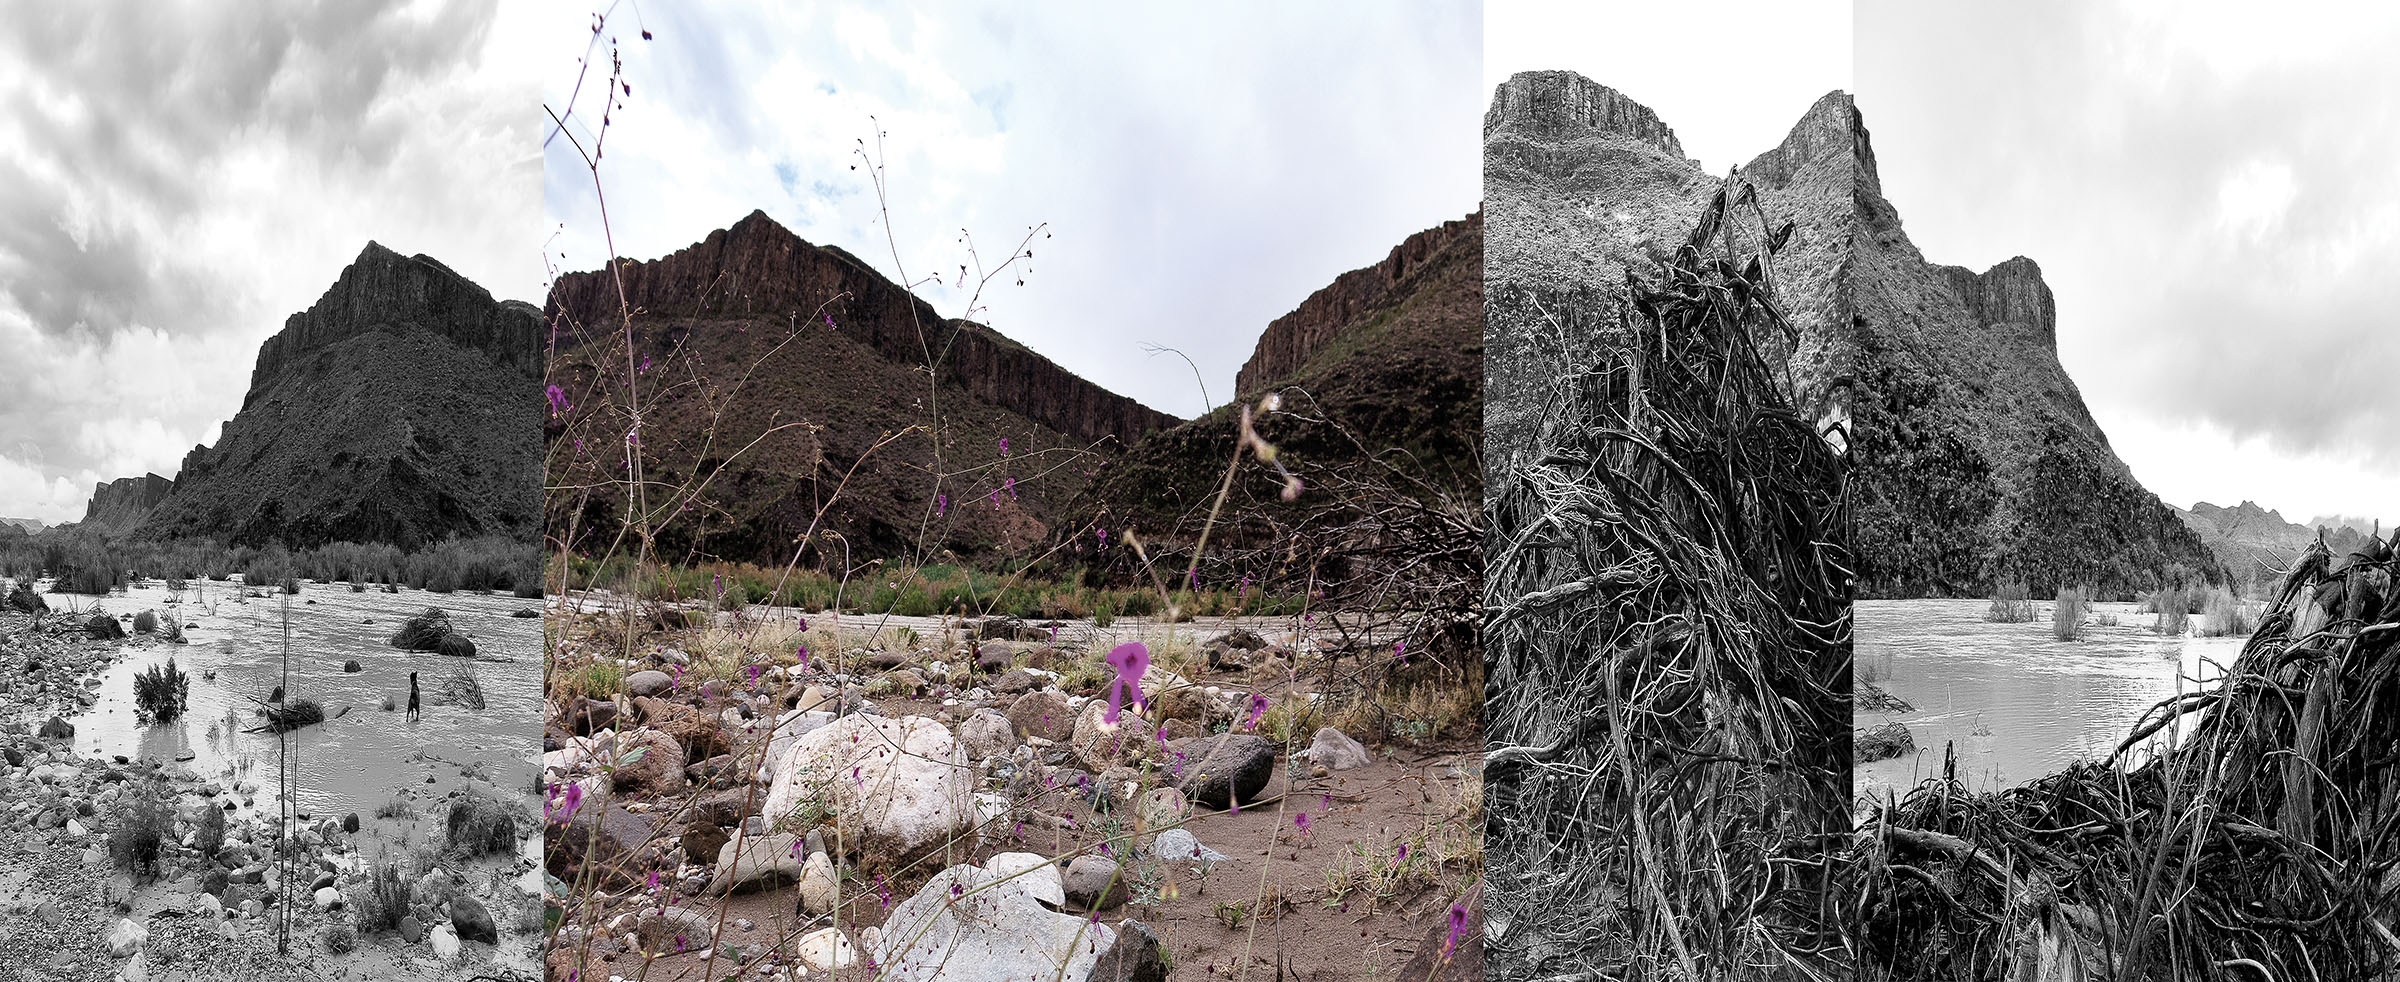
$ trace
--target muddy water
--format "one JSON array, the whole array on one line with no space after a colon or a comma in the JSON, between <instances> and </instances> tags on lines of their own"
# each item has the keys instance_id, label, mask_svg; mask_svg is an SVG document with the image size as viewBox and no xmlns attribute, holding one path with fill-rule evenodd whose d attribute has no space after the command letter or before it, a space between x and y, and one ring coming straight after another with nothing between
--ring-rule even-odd
<instances>
[{"instance_id":1,"label":"muddy water","mask_svg":"<svg viewBox=\"0 0 2400 982\"><path fill-rule=\"evenodd\" d=\"M2087 619L2083 638L2061 642L2052 635L2050 602L2036 601L2037 619L2029 623L1998 624L1985 621L1987 600L1858 601L1855 608L1855 648L1859 680L1874 678L1885 690L1915 706L1909 713L1858 712L1860 728L1895 720L1909 727L1919 752L1856 767L1853 787L1860 796L1897 794L1942 771L1945 744L1955 746L1959 777L1972 788L1989 790L2050 774L2077 760L2106 757L2153 704L2214 679L2239 654L2244 638L2166 637L2153 632L2154 615L2137 613L2133 604L2097 604L2092 616L2115 615L2118 626L2100 626Z\"/></svg>"},{"instance_id":2,"label":"muddy water","mask_svg":"<svg viewBox=\"0 0 2400 982\"><path fill-rule=\"evenodd\" d=\"M471 594L351 592L346 585L305 582L298 596L244 597L233 582L196 581L179 596L154 581L123 596L73 598L79 607L99 606L114 615L159 610L186 624L189 644L134 648L99 679L98 702L74 720L79 752L178 762L201 775L274 789L278 748L274 735L260 730L259 703L283 682L288 623L289 696L315 698L335 720L298 730L298 800L303 809L323 814L369 811L388 800L401 782L423 783L426 764L436 761L477 768L501 789L530 788L540 751L540 619L509 616L541 601ZM171 657L191 677L187 715L172 724L137 725L131 683L142 669ZM385 642L403 619L430 606L446 610L455 628L475 640L480 656L473 660L397 650ZM430 703L443 677L471 669L487 703L482 711ZM427 704L416 722L404 718L411 671L418 673ZM359 661L361 672L344 672L348 660ZM396 709L380 708L388 694Z\"/></svg>"}]
</instances>

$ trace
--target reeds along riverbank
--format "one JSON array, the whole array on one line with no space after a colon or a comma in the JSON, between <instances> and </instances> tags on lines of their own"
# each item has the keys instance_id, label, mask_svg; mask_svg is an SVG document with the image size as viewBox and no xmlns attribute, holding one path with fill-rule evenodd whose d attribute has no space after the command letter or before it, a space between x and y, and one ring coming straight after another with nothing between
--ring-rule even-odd
<instances>
[{"instance_id":1,"label":"reeds along riverbank","mask_svg":"<svg viewBox=\"0 0 2400 982\"><path fill-rule=\"evenodd\" d=\"M1533 447L1496 452L1528 463L1493 483L1487 629L1487 859L1494 888L1485 895L1502 976L1532 978L1597 964L1638 977L1678 980L1845 977L1839 880L1827 847L1848 833L1850 581L1843 461L1793 405L1771 360L1791 334L1770 293L1773 240L1744 198L1715 200L1686 247L1632 287L1616 346L1587 370L1560 379Z\"/></svg>"},{"instance_id":2,"label":"reeds along riverbank","mask_svg":"<svg viewBox=\"0 0 2400 982\"><path fill-rule=\"evenodd\" d=\"M1870 819L1857 834L1868 979L2368 979L2400 973L2400 879L2400 677L2400 603L2389 545L2373 539L2342 557L2316 544L2295 564L2221 683L2162 702L2136 724L2112 757L1994 793L1968 794L1950 780L1929 781Z\"/></svg>"}]
</instances>

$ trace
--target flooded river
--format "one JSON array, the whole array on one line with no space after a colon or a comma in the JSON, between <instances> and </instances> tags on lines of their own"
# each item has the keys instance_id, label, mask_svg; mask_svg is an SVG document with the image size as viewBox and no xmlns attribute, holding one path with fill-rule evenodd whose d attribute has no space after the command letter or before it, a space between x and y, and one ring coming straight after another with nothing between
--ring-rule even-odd
<instances>
[{"instance_id":1,"label":"flooded river","mask_svg":"<svg viewBox=\"0 0 2400 982\"><path fill-rule=\"evenodd\" d=\"M1861 796L1903 793L1919 781L1942 773L1945 744L1955 746L1959 777L1978 791L2023 782L2061 769L2075 760L2104 757L2116 747L2143 712L2159 701L2218 677L2219 666L2230 665L2246 639L2239 637L2162 636L2153 631L2154 614L2137 613L2133 604L2096 604L2091 618L2115 617L2115 627L2086 621L2083 638L2060 642L2052 634L2050 601L2036 601L2037 619L2027 624L1986 622L1988 600L1858 601L1855 610L1856 678L1875 682L1915 708L1904 713L1858 712L1859 728L1897 720L1911 731L1918 753L1857 766L1853 789Z\"/></svg>"}]
</instances>

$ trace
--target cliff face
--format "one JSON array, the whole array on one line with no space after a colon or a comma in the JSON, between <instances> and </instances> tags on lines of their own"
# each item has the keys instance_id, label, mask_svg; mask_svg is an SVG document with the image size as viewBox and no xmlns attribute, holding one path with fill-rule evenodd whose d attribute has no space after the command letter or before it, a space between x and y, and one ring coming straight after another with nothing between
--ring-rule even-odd
<instances>
[{"instance_id":1,"label":"cliff face","mask_svg":"<svg viewBox=\"0 0 2400 982\"><path fill-rule=\"evenodd\" d=\"M1224 514L1211 532L1206 581L1231 584L1247 573L1263 577L1295 551L1314 555L1322 545L1343 556L1370 552L1357 541L1328 544L1311 538L1329 516L1348 515L1343 482L1358 481L1399 488L1431 509L1472 509L1480 502L1485 363L1479 330L1483 320L1484 215L1480 212L1413 234L1376 264L1343 274L1267 327L1237 379L1237 401L1184 424L1153 434L1099 469L1087 490L1066 508L1076 530L1096 525L1138 530L1156 556L1192 546L1205 522L1238 439L1240 406L1274 390L1287 412L1267 414L1257 423L1260 434L1278 446L1278 459L1303 478L1309 489L1293 502L1281 500L1282 480L1273 468L1245 458L1239 465ZM1053 537L1058 556L1074 557L1089 551L1087 535ZM1326 583L1374 572L1365 568L1318 568Z\"/></svg>"},{"instance_id":2,"label":"cliff face","mask_svg":"<svg viewBox=\"0 0 2400 982\"><path fill-rule=\"evenodd\" d=\"M1855 508L1862 592L1908 594L1975 593L1997 578L2026 579L2040 588L2087 581L2112 589L2138 588L2172 566L2214 573L2210 552L2118 460L2055 356L2059 312L2035 262L2018 257L1981 272L1928 263L1908 239L1896 208L1883 197L1869 132L1849 96L1835 91L1815 102L1780 144L1740 167L1734 180L1752 185L1769 224L1792 220L1797 230L1772 267L1776 297L1799 335L1788 351L1794 404L1807 408L1842 401L1852 412ZM1587 363L1595 346L1622 343L1617 324L1626 269L1645 269L1687 237L1703 205L1726 184L1683 159L1663 121L1604 86L1531 72L1502 85L1486 118L1486 193L1492 224L1487 251L1489 382L1487 465L1510 467L1562 366Z\"/></svg>"},{"instance_id":3,"label":"cliff face","mask_svg":"<svg viewBox=\"0 0 2400 982\"><path fill-rule=\"evenodd\" d=\"M111 532L123 531L135 527L175 489L173 480L151 473L140 477L122 478L96 485L80 524ZM28 531L40 531L38 523Z\"/></svg>"},{"instance_id":4,"label":"cliff face","mask_svg":"<svg viewBox=\"0 0 2400 982\"><path fill-rule=\"evenodd\" d=\"M1297 308L1271 322L1261 335L1250 358L1236 374L1236 399L1254 398L1272 384L1298 376L1315 357L1337 341L1366 314L1407 293L1415 284L1413 279L1445 256L1445 250L1471 249L1480 257L1483 215L1480 211L1409 236L1376 265L1347 272L1303 301Z\"/></svg>"},{"instance_id":5,"label":"cliff face","mask_svg":"<svg viewBox=\"0 0 2400 982\"><path fill-rule=\"evenodd\" d=\"M287 319L284 329L263 345L241 410L223 425L219 443L188 452L172 489L134 531L148 538L209 537L247 546L278 542L298 549L335 541L386 542L413 550L451 536L503 535L531 544L540 541L539 483L541 354L539 314L523 302L502 302L427 256L405 258L371 242L312 307Z\"/></svg>"},{"instance_id":6,"label":"cliff face","mask_svg":"<svg viewBox=\"0 0 2400 982\"><path fill-rule=\"evenodd\" d=\"M755 211L732 226L660 259L619 266L633 314L631 344L646 402L640 440L646 472L667 487L700 487L689 513L667 523L658 541L667 553L782 563L810 530L839 532L854 558L928 559L945 548L964 556L1010 554L1043 536L1101 459L1178 420L1097 386L981 324L947 319L845 251L812 245ZM560 276L546 304L560 344L551 373L575 408L551 422L552 481L600 489L553 522L598 530L622 523L623 503L610 483L622 474L623 416L602 409L610 393L621 393L627 358L616 285L603 271ZM925 374L931 351L938 373Z\"/></svg>"},{"instance_id":7,"label":"cliff face","mask_svg":"<svg viewBox=\"0 0 2400 982\"><path fill-rule=\"evenodd\" d=\"M2319 518L2306 524L2289 521L2277 511L2246 500L2231 508L2200 501L2178 515L2202 538L2227 567L2235 582L2272 584L2279 581L2305 549L2322 534L2334 556L2343 556L2380 530L2371 521Z\"/></svg>"},{"instance_id":8,"label":"cliff face","mask_svg":"<svg viewBox=\"0 0 2400 982\"><path fill-rule=\"evenodd\" d=\"M655 261L623 265L625 299L648 320L801 320L820 323L829 317L835 330L892 360L922 365L927 345L943 352L943 381L978 399L1079 439L1128 441L1178 421L1091 383L981 324L942 318L929 306L839 248L813 246L756 210L729 228L712 232L700 242ZM619 305L614 285L602 271L563 275L555 282L546 313L583 325L614 324Z\"/></svg>"}]
</instances>

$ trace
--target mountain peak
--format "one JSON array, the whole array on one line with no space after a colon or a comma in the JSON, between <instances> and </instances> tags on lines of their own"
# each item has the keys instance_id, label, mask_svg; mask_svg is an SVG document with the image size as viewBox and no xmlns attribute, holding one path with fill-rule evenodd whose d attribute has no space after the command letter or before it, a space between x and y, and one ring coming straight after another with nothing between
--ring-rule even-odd
<instances>
[{"instance_id":1,"label":"mountain peak","mask_svg":"<svg viewBox=\"0 0 2400 982\"><path fill-rule=\"evenodd\" d=\"M1485 118L1484 133L1487 140L1498 131L1518 131L1548 139L1608 133L1629 137L1678 158L1685 157L1678 138L1653 110L1612 88L1570 71L1520 71L1498 86Z\"/></svg>"}]
</instances>

